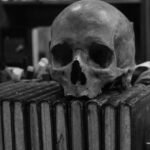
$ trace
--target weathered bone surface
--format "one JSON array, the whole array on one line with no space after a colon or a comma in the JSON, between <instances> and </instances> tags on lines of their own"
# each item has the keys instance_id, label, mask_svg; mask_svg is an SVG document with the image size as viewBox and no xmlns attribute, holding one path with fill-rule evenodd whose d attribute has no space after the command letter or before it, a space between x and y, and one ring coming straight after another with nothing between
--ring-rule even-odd
<instances>
[{"instance_id":1,"label":"weathered bone surface","mask_svg":"<svg viewBox=\"0 0 150 150\"><path fill-rule=\"evenodd\" d=\"M62 85L64 89L65 95L71 95L76 97L87 96L90 98L96 97L98 95L102 92L102 88L108 83L113 81L117 78L124 74L126 74L135 67L135 49L133 25L121 12L114 7L107 3L102 1L88 1L83 0L74 3L62 11L53 22L51 29L50 61L50 70L52 78L57 81ZM129 75L127 78L130 79Z\"/></svg>"}]
</instances>

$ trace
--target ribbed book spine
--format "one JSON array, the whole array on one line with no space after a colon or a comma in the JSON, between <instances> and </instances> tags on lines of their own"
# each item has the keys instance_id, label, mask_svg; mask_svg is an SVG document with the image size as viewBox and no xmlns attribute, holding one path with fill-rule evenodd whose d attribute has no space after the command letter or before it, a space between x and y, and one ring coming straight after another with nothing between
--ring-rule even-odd
<instances>
[{"instance_id":1,"label":"ribbed book spine","mask_svg":"<svg viewBox=\"0 0 150 150\"><path fill-rule=\"evenodd\" d=\"M67 124L66 120L67 122L66 113L66 108L65 103L61 102L61 99L60 102L59 101L56 105L55 103L55 123L56 127L55 125L56 131L55 129L56 136L55 147L56 145L56 150L69 150L68 145L68 137L67 139L68 135L67 128Z\"/></svg>"},{"instance_id":2,"label":"ribbed book spine","mask_svg":"<svg viewBox=\"0 0 150 150\"><path fill-rule=\"evenodd\" d=\"M11 113L10 102L6 101L5 100L2 104L3 120L3 124L4 140L4 149L7 150L13 150L13 146L12 131L12 125L11 127L12 120Z\"/></svg>"},{"instance_id":3,"label":"ribbed book spine","mask_svg":"<svg viewBox=\"0 0 150 150\"><path fill-rule=\"evenodd\" d=\"M120 116L119 114L120 118L119 117L120 125L120 130L119 134L120 132L119 145L119 149L122 150L131 150L131 121L130 110L129 106L125 105L121 105L120 108Z\"/></svg>"},{"instance_id":4,"label":"ribbed book spine","mask_svg":"<svg viewBox=\"0 0 150 150\"><path fill-rule=\"evenodd\" d=\"M145 142L147 133L147 131L149 136L150 127L147 127L147 125L150 126L150 121L148 121L149 119L150 109L146 109L149 107L150 107L149 100L149 94L150 89L143 87L139 86L138 88L133 88L131 92L129 91L127 95L126 99L122 100L119 107L120 107L120 129L119 133L120 139L119 143L120 145L120 150L142 150L146 148L144 146Z\"/></svg>"},{"instance_id":5,"label":"ribbed book spine","mask_svg":"<svg viewBox=\"0 0 150 150\"><path fill-rule=\"evenodd\" d=\"M15 136L15 146L16 150L25 150L25 142L24 127L24 123L23 112L22 103L20 102L15 102L14 105L14 120Z\"/></svg>"},{"instance_id":6,"label":"ribbed book spine","mask_svg":"<svg viewBox=\"0 0 150 150\"><path fill-rule=\"evenodd\" d=\"M102 137L100 136L102 135L101 130L101 118L100 109L101 109L98 105L96 101L92 100L94 101L87 102L86 106L86 110L87 126L87 133L88 137L87 135L88 143L88 150L101 150Z\"/></svg>"},{"instance_id":7,"label":"ribbed book spine","mask_svg":"<svg viewBox=\"0 0 150 150\"><path fill-rule=\"evenodd\" d=\"M83 115L82 108L83 110L82 105L83 107L82 102L81 102L77 100L73 101L71 103L71 136L72 150L83 150L83 139L84 141L83 137L84 139L83 132L84 128L83 127L83 122L82 113Z\"/></svg>"},{"instance_id":8,"label":"ribbed book spine","mask_svg":"<svg viewBox=\"0 0 150 150\"><path fill-rule=\"evenodd\" d=\"M43 149L44 150L53 150L53 143L52 138L53 140L52 133L52 116L49 103L47 102L42 102L40 106L41 106L41 119L42 133Z\"/></svg>"},{"instance_id":9,"label":"ribbed book spine","mask_svg":"<svg viewBox=\"0 0 150 150\"><path fill-rule=\"evenodd\" d=\"M113 106L109 105L107 106L105 106L104 111L104 121L103 119L104 123L104 142L105 150L115 150L117 149L116 144L116 124L115 120L116 122L116 117L115 108Z\"/></svg>"},{"instance_id":10,"label":"ribbed book spine","mask_svg":"<svg viewBox=\"0 0 150 150\"><path fill-rule=\"evenodd\" d=\"M40 150L40 144L39 129L38 116L37 112L38 112L36 103L31 103L30 106L30 127L31 141L31 150Z\"/></svg>"}]
</instances>

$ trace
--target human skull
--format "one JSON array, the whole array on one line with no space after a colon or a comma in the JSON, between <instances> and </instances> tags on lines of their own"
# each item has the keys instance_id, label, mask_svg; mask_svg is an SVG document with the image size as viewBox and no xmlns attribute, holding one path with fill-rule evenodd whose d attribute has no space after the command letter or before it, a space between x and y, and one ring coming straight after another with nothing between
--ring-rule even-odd
<instances>
[{"instance_id":1,"label":"human skull","mask_svg":"<svg viewBox=\"0 0 150 150\"><path fill-rule=\"evenodd\" d=\"M126 73L134 68L135 64L134 58L135 56L134 33L132 23L119 11L114 7L107 3L102 1L97 1L83 0L74 3L62 11L56 18L53 23L51 27L51 33L50 56L50 70L52 78L57 81L63 86L65 95L70 95L78 97L86 96L90 98L94 98L102 92L102 88L108 83L111 82L121 75Z\"/></svg>"}]
</instances>

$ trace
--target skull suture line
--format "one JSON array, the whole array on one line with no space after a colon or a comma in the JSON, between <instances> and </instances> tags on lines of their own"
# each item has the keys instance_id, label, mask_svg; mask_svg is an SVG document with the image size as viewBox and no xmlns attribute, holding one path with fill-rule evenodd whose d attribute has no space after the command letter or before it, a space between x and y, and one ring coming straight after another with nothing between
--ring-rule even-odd
<instances>
[{"instance_id":1,"label":"skull suture line","mask_svg":"<svg viewBox=\"0 0 150 150\"><path fill-rule=\"evenodd\" d=\"M57 81L63 86L65 95L71 95L77 97L83 96L87 96L90 98L96 97L99 93L100 95L102 89L107 83L111 82L121 75L126 73L134 68L135 64L134 58L135 56L134 33L132 23L119 11L108 3L101 1L79 1L71 5L62 11L54 21L51 27L51 34L50 57L50 68L51 74L53 79Z\"/></svg>"}]
</instances>

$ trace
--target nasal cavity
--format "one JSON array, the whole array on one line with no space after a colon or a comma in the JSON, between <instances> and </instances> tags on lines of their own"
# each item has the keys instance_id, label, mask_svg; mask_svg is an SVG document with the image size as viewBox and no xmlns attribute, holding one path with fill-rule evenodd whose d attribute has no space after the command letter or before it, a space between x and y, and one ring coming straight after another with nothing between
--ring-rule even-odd
<instances>
[{"instance_id":1,"label":"nasal cavity","mask_svg":"<svg viewBox=\"0 0 150 150\"><path fill-rule=\"evenodd\" d=\"M72 65L71 77L71 81L74 85L75 84L78 82L80 82L81 85L85 85L86 83L86 78L84 74L81 69L79 62L77 61L78 60L74 61Z\"/></svg>"}]
</instances>

